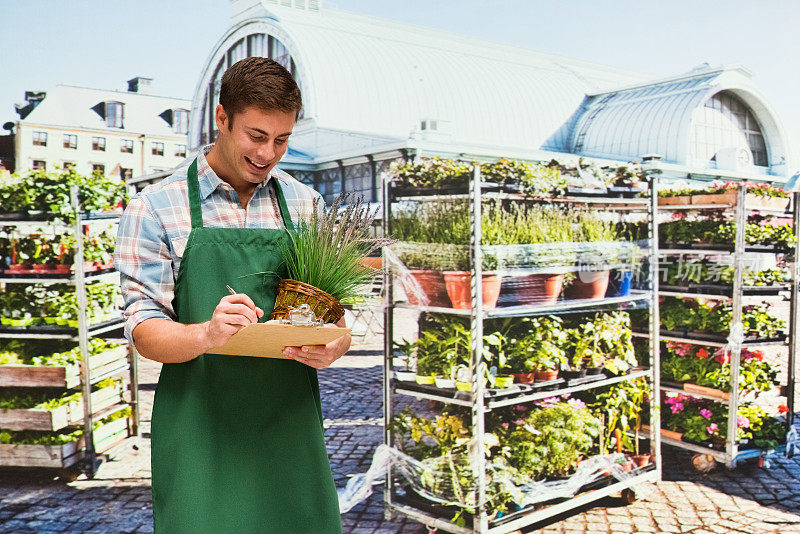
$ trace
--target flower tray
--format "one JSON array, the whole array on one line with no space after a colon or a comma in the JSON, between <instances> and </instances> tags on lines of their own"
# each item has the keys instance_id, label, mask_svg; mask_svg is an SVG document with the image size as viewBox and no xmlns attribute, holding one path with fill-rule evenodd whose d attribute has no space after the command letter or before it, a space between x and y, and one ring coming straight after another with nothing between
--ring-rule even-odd
<instances>
[{"instance_id":1,"label":"flower tray","mask_svg":"<svg viewBox=\"0 0 800 534\"><path fill-rule=\"evenodd\" d=\"M80 438L74 441L59 445L0 444L0 466L62 468L68 467L73 465L83 458L84 438ZM130 435L130 422L128 418L122 418L104 425L93 432L95 449L98 453L106 451Z\"/></svg>"},{"instance_id":2,"label":"flower tray","mask_svg":"<svg viewBox=\"0 0 800 534\"><path fill-rule=\"evenodd\" d=\"M75 388L81 384L81 371L78 364L67 366L11 365L0 365L0 387L34 387ZM128 351L126 345L89 357L91 375L99 376L121 367L127 359Z\"/></svg>"},{"instance_id":3,"label":"flower tray","mask_svg":"<svg viewBox=\"0 0 800 534\"><path fill-rule=\"evenodd\" d=\"M723 343L727 343L727 335L715 333L697 332L684 330L670 330L660 329L660 335L662 336L696 340ZM785 342L788 334L782 333L774 337L770 338L761 338L752 335L744 336L743 343L778 343Z\"/></svg>"},{"instance_id":4,"label":"flower tray","mask_svg":"<svg viewBox=\"0 0 800 534\"><path fill-rule=\"evenodd\" d=\"M728 297L732 296L733 289L732 285L691 284L680 286L667 285L661 284L658 290L669 292L710 295L716 295ZM753 286L743 286L743 292L748 295L765 295L763 296L775 295L791 289L789 285L785 284L777 284L775 285Z\"/></svg>"},{"instance_id":5,"label":"flower tray","mask_svg":"<svg viewBox=\"0 0 800 534\"><path fill-rule=\"evenodd\" d=\"M78 400L51 410L42 408L0 410L0 428L13 431L22 430L56 431L68 426L79 424L83 419L83 402ZM123 400L125 390L123 384L115 384L91 393L91 400L93 413L97 414Z\"/></svg>"},{"instance_id":6,"label":"flower tray","mask_svg":"<svg viewBox=\"0 0 800 534\"><path fill-rule=\"evenodd\" d=\"M750 193L746 194L745 206L748 208L758 209L785 210L789 207L790 202L790 198L768 197L764 197ZM691 205L722 205L737 206L738 192L734 190L716 194L711 194L691 195Z\"/></svg>"}]
</instances>

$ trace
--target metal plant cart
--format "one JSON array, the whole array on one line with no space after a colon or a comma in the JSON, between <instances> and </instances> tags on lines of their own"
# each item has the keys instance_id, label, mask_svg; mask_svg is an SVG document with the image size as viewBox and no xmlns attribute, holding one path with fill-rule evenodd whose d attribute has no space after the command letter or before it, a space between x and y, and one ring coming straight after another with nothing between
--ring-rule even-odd
<instances>
[{"instance_id":1,"label":"metal plant cart","mask_svg":"<svg viewBox=\"0 0 800 534\"><path fill-rule=\"evenodd\" d=\"M659 390L658 281L657 277L658 227L654 224L657 200L655 179L649 182L647 198L613 198L609 196L567 196L544 200L548 202L567 203L588 209L640 213L647 226L647 249L645 289L633 290L628 296L596 299L559 301L552 305L530 305L499 307L484 311L482 299L482 235L481 220L482 200L495 199L522 202L542 202L482 182L480 165L474 165L467 191L452 195L424 195L419 192L399 189L388 179L384 185L384 226L386 235L392 235L392 205L398 202L434 202L445 197L468 199L470 212L471 308L463 310L395 302L393 275L385 268L384 405L385 444L392 446L393 438L388 423L392 419L395 395L408 396L444 404L453 404L469 407L471 411L472 443L470 457L476 488L476 505L471 526L459 526L445 517L398 498L394 486L396 478L389 467L384 496L387 513L401 513L421 522L433 530L460 533L506 533L553 518L610 495L621 493L628 502L635 500L636 487L645 482L656 482L661 480L660 437L656 395L650 395L650 426L649 436L653 465L635 471L631 477L619 480L610 478L605 485L582 488L574 497L545 503L541 506L525 508L497 520L490 520L487 512L486 461L484 454L485 416L492 410L506 406L528 403L555 396L589 390L646 376L654 392ZM589 311L599 308L611 310L623 309L631 305L645 306L649 313L649 368L635 368L630 373L570 387L564 382L556 389L548 391L522 390L508 396L487 388L479 372L483 347L484 320L494 318L519 317ZM399 308L468 317L470 322L472 390L468 392L419 387L415 383L395 381L393 366L394 311Z\"/></svg>"},{"instance_id":2,"label":"metal plant cart","mask_svg":"<svg viewBox=\"0 0 800 534\"><path fill-rule=\"evenodd\" d=\"M715 348L726 347L730 352L730 393L677 384L661 384L661 391L682 394L711 400L728 405L728 430L723 451L672 437L661 436L664 444L695 452L695 466L704 470L713 466L713 460L733 469L740 461L757 458L768 468L770 458L776 455L792 455L792 447L780 446L773 450L753 448L741 450L736 438L738 410L743 401L744 393L739 387L740 357L743 349L778 347L787 351L786 383L781 386L781 396L786 398L788 410L785 421L787 432L791 430L794 417L794 398L798 319L797 294L800 279L797 259L800 253L800 242L796 242L791 250L746 244L745 229L749 214L758 213L791 217L795 234L800 226L800 209L797 192L792 195L791 209L775 209L747 206L747 185L740 184L737 190L736 203L721 204L655 205L656 222L674 211L724 214L736 223L735 241L731 244L717 247L698 247L674 245L664 245L659 252L661 262L667 256L732 256L734 277L732 285L697 285L693 287L676 287L662 286L659 295L686 298L704 298L730 301L732 308L731 328L727 335L716 339L689 333L677 334L661 330L661 340ZM777 299L791 301L787 335L777 339L765 340L745 338L741 329L743 305L754 300L758 302ZM792 254L790 282L771 286L746 286L743 281L746 254L780 254ZM685 172L683 178L709 180L718 176ZM649 172L662 172L657 165L652 165ZM731 180L736 176L724 175L724 179Z\"/></svg>"},{"instance_id":3,"label":"metal plant cart","mask_svg":"<svg viewBox=\"0 0 800 534\"><path fill-rule=\"evenodd\" d=\"M78 215L73 225L64 225L37 217L27 219L9 218L0 219L0 226L13 227L20 233L33 233L46 228L63 234L72 233L76 239L73 273L59 274L18 274L0 273L0 288L15 284L48 286L58 284L74 286L76 292L78 327L50 325L16 327L0 325L0 338L70 340L78 343L81 357L81 366L0 366L0 387L24 388L33 391L36 387L63 390L80 390L82 394L82 407L70 406L72 414L68 414L49 430L55 430L79 424L84 428L82 438L77 442L60 445L20 445L8 444L0 446L0 467L23 468L35 467L55 469L65 478L74 478L82 471L89 477L93 477L100 464L101 454L110 457L127 447L136 447L139 439L139 411L137 362L135 352L120 334L124 322L121 316L90 325L87 310L87 282L119 282L119 274L110 268L88 273L84 261L83 229L95 225L108 225L119 220L120 213L80 213L77 188L73 188L71 203ZM128 399L123 392L115 398L100 398L92 392L93 385L107 378L118 376L128 374ZM16 417L13 426L9 426L9 417L0 412L0 430L45 430L34 418ZM117 349L97 355L90 355L89 340L94 337L127 343ZM95 423L129 407L132 419L122 418L97 428Z\"/></svg>"}]
</instances>

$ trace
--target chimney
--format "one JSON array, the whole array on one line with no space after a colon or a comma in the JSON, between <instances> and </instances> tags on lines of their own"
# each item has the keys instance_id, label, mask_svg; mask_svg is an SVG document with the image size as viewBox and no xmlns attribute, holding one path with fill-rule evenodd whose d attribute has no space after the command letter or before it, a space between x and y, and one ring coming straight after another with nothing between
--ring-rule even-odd
<instances>
[{"instance_id":1,"label":"chimney","mask_svg":"<svg viewBox=\"0 0 800 534\"><path fill-rule=\"evenodd\" d=\"M134 92L144 94L150 94L151 90L151 84L153 80L152 78L137 76L127 81L128 85L128 92Z\"/></svg>"}]
</instances>

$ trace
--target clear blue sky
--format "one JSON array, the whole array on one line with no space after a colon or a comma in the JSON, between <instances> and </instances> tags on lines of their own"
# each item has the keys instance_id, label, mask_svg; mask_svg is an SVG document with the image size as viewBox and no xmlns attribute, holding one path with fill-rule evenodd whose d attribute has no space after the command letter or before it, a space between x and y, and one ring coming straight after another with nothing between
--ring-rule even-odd
<instances>
[{"instance_id":1,"label":"clear blue sky","mask_svg":"<svg viewBox=\"0 0 800 534\"><path fill-rule=\"evenodd\" d=\"M323 0L323 6L363 13L645 72L661 77L682 73L706 61L713 65L741 63L753 71L756 84L777 111L789 133L800 143L800 68L800 42L796 37L800 20L800 1L794 0L657 0L548 0ZM0 56L0 123L16 119L12 103L23 101L24 90L47 90L60 83L110 89L125 89L125 80L137 75L153 77L155 94L192 99L196 79L212 47L228 27L229 0L0 0L1 41Z\"/></svg>"}]
</instances>

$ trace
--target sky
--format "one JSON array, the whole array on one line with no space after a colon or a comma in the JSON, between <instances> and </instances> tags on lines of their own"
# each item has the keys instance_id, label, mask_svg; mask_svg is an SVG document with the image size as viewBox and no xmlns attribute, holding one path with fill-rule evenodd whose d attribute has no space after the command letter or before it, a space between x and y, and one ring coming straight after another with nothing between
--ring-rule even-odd
<instances>
[{"instance_id":1,"label":"sky","mask_svg":"<svg viewBox=\"0 0 800 534\"><path fill-rule=\"evenodd\" d=\"M681 74L705 62L712 65L741 64L752 70L755 82L793 139L800 143L800 106L795 102L800 94L800 40L795 38L800 20L799 0L549 0L322 0L324 7L371 15L633 70L661 77ZM135 76L153 77L153 94L191 99L200 73L212 49L228 28L230 0L0 0L0 124L17 119L13 104L22 101L26 90L48 90L59 84L125 90L127 80Z\"/></svg>"}]
</instances>

